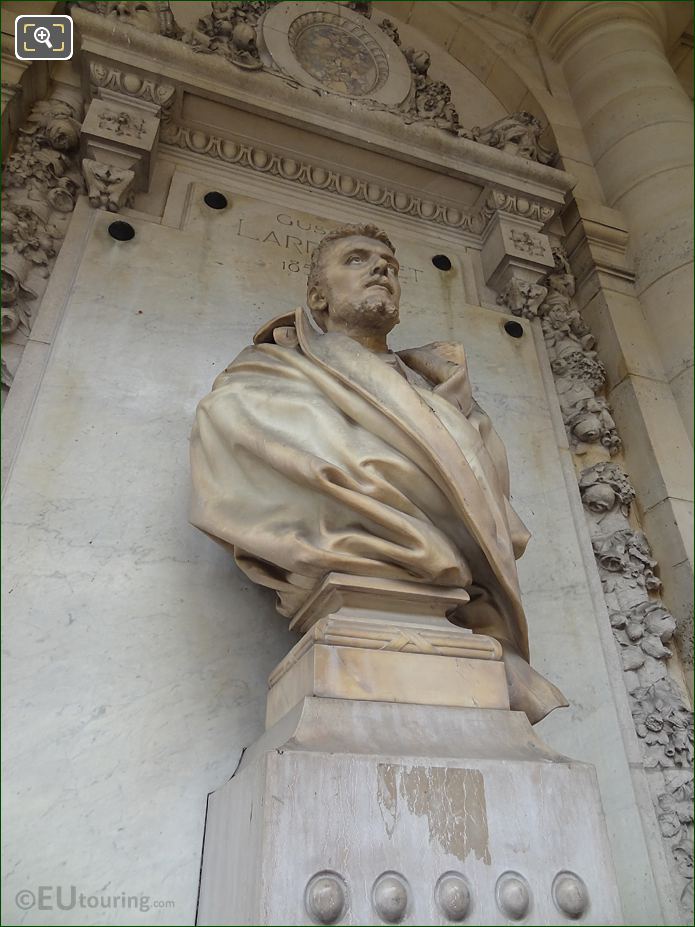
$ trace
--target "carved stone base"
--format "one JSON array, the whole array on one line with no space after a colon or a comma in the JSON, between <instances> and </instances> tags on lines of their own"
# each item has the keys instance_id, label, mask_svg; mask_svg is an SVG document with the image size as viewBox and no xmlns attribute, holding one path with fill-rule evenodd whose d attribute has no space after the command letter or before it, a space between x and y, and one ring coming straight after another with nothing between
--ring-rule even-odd
<instances>
[{"instance_id":1,"label":"carved stone base","mask_svg":"<svg viewBox=\"0 0 695 927\"><path fill-rule=\"evenodd\" d=\"M322 618L332 614L338 614L341 609L349 609L352 615L366 610L383 613L445 619L447 614L460 605L469 601L469 594L463 588L428 585L423 583L358 576L333 572L328 574L315 588L291 620L289 627L298 632L305 631Z\"/></svg>"},{"instance_id":2,"label":"carved stone base","mask_svg":"<svg viewBox=\"0 0 695 927\"><path fill-rule=\"evenodd\" d=\"M328 698L305 698L248 751L233 778L209 797L197 924L435 924L452 923L497 924L518 921L540 925L623 923L594 770L554 753L538 739L522 712L425 706Z\"/></svg>"},{"instance_id":3,"label":"carved stone base","mask_svg":"<svg viewBox=\"0 0 695 927\"><path fill-rule=\"evenodd\" d=\"M311 696L420 704L509 709L509 700L501 647L497 640L454 626L445 619L448 612L469 600L464 589L330 573L323 579L293 618L290 626L307 633L270 675L265 726L270 727L306 696Z\"/></svg>"},{"instance_id":4,"label":"carved stone base","mask_svg":"<svg viewBox=\"0 0 695 927\"><path fill-rule=\"evenodd\" d=\"M508 689L500 644L491 638L466 631L442 621L416 619L402 614L395 620L372 614L346 615L350 610L344 607L337 614L322 619L310 629L270 676L265 727L270 727L307 695L337 698L433 705L509 709Z\"/></svg>"}]
</instances>

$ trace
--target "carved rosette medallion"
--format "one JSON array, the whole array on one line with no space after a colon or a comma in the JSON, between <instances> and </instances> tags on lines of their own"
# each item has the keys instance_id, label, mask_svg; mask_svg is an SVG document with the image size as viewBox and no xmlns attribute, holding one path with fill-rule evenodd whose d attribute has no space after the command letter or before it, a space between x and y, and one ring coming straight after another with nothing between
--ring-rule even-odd
<instances>
[{"instance_id":1,"label":"carved rosette medallion","mask_svg":"<svg viewBox=\"0 0 695 927\"><path fill-rule=\"evenodd\" d=\"M304 3L290 2L273 5L267 12L261 22L263 44L278 68L289 78L306 87L349 97L377 102L387 106L397 106L405 100L410 91L411 77L407 63L389 37L368 19L345 6L329 3L312 4L309 11Z\"/></svg>"},{"instance_id":2,"label":"carved rosette medallion","mask_svg":"<svg viewBox=\"0 0 695 927\"><path fill-rule=\"evenodd\" d=\"M367 95L386 82L388 75L388 62L381 48L368 38L365 42L364 30L351 23L347 23L335 14L308 12L294 21L288 34L290 45L297 61L309 74L333 92L356 97Z\"/></svg>"}]
</instances>

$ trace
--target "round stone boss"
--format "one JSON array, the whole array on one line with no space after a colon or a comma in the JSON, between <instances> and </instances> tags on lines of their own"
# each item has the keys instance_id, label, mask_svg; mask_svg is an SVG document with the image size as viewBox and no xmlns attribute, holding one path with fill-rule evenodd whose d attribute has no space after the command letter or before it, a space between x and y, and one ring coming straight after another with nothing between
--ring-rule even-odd
<instances>
[{"instance_id":1,"label":"round stone boss","mask_svg":"<svg viewBox=\"0 0 695 927\"><path fill-rule=\"evenodd\" d=\"M383 921L393 924L399 923L406 915L409 904L409 887L405 878L397 872L388 871L383 873L376 879L372 891L372 901L375 911Z\"/></svg>"},{"instance_id":2,"label":"round stone boss","mask_svg":"<svg viewBox=\"0 0 695 927\"><path fill-rule=\"evenodd\" d=\"M529 910L531 902L531 892L528 883L524 877L515 871L509 871L502 874L496 882L495 893L497 904L501 912L511 920L519 920L525 917Z\"/></svg>"},{"instance_id":3,"label":"round stone boss","mask_svg":"<svg viewBox=\"0 0 695 927\"><path fill-rule=\"evenodd\" d=\"M552 897L558 909L566 916L573 919L581 917L587 910L589 906L589 893L584 881L576 874L570 871L560 871L552 883Z\"/></svg>"},{"instance_id":4,"label":"round stone boss","mask_svg":"<svg viewBox=\"0 0 695 927\"><path fill-rule=\"evenodd\" d=\"M435 899L438 906L447 919L454 922L462 921L470 911L471 905L471 891L467 880L461 873L450 871L443 874L436 883L435 890Z\"/></svg>"},{"instance_id":5,"label":"round stone boss","mask_svg":"<svg viewBox=\"0 0 695 927\"><path fill-rule=\"evenodd\" d=\"M264 15L260 24L262 43L278 67L288 76L306 87L328 91L348 98L370 100L391 107L403 103L411 90L411 73L405 58L399 48L370 20L342 5L331 3L312 3L309 10L304 2L284 2L273 5Z\"/></svg>"},{"instance_id":6,"label":"round stone boss","mask_svg":"<svg viewBox=\"0 0 695 927\"><path fill-rule=\"evenodd\" d=\"M304 897L306 910L315 923L327 925L337 923L346 913L348 905L348 897L347 886L344 879L337 873L329 870L316 873L307 884Z\"/></svg>"}]
</instances>

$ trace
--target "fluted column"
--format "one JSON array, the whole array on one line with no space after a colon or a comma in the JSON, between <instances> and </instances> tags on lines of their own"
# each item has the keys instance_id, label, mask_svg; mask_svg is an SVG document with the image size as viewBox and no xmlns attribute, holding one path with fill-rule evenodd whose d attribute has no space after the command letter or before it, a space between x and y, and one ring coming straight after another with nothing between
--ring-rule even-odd
<instances>
[{"instance_id":1,"label":"fluted column","mask_svg":"<svg viewBox=\"0 0 695 927\"><path fill-rule=\"evenodd\" d=\"M692 442L693 339L692 334L692 142L693 124L692 105L666 57L668 4L621 1L617 2L543 3L537 23L538 30L562 65L607 203L621 212L629 222L630 252L636 272L637 291L680 413Z\"/></svg>"}]
</instances>

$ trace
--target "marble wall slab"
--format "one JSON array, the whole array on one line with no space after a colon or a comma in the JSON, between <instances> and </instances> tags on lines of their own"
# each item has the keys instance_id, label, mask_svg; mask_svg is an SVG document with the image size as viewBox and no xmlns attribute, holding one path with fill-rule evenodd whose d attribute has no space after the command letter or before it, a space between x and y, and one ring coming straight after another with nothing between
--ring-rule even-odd
<instances>
[{"instance_id":1,"label":"marble wall slab","mask_svg":"<svg viewBox=\"0 0 695 927\"><path fill-rule=\"evenodd\" d=\"M124 243L108 236L113 215L99 213L83 253L61 254L59 262L74 261L76 273L68 305L7 489L3 556L6 628L6 774L4 922L32 924L123 924L123 906L68 907L21 906L18 893L59 885L68 904L72 885L87 896L149 898L148 903L128 907L127 923L191 924L195 911L206 795L232 775L243 750L263 729L267 674L296 641L265 591L254 588L214 543L188 525L188 437L196 403L262 322L302 302L311 246L333 222L315 215L309 194L305 213L224 190L231 205L214 211L202 202L208 187L192 184L180 229L130 217L136 237ZM573 707L548 718L539 730L554 748L596 765L622 891L649 922L656 913L646 851L575 519L577 507L563 476L564 433L555 428L531 329L515 340L503 328L510 317L469 304L464 285L464 255L443 243L453 269L437 270L431 244L405 239L392 218L384 226L395 241L403 269L402 323L392 346L397 348L448 339L465 342L476 395L502 436L510 456L513 503L534 535L519 570L535 667L563 688Z\"/></svg>"}]
</instances>

